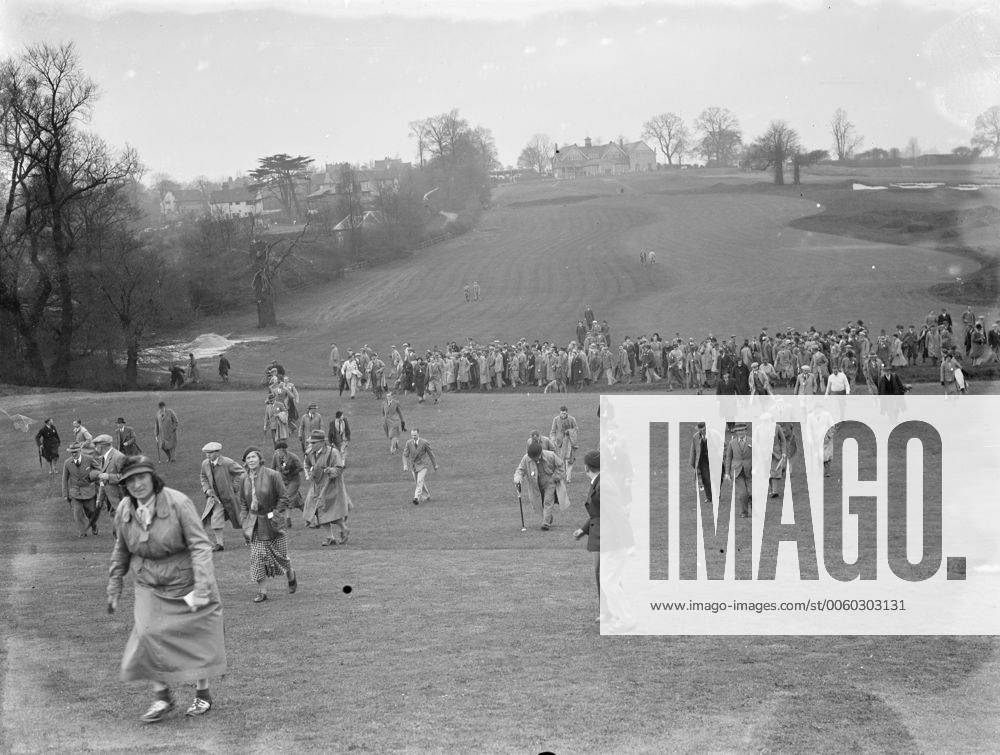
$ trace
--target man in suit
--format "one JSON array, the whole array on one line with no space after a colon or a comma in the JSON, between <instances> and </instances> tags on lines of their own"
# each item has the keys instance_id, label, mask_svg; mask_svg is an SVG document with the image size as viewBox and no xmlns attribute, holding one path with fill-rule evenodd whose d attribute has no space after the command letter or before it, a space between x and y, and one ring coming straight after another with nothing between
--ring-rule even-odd
<instances>
[{"instance_id":1,"label":"man in suit","mask_svg":"<svg viewBox=\"0 0 1000 755\"><path fill-rule=\"evenodd\" d=\"M112 517L121 499L121 494L119 486L120 474L125 464L126 456L112 447L113 440L110 435L103 434L96 437L93 442L97 453L96 461L98 466L90 472L90 479L98 484L96 504L98 512L103 505Z\"/></svg>"},{"instance_id":2,"label":"man in suit","mask_svg":"<svg viewBox=\"0 0 1000 755\"><path fill-rule=\"evenodd\" d=\"M346 450L351 438L351 430L347 419L342 410L337 410L335 414L334 420L330 423L328 431L328 440L346 459Z\"/></svg>"},{"instance_id":3,"label":"man in suit","mask_svg":"<svg viewBox=\"0 0 1000 755\"><path fill-rule=\"evenodd\" d=\"M69 447L70 456L64 464L62 484L64 498L71 504L74 518L78 526L78 538L87 537L88 528L94 535L98 535L97 522L99 511L96 505L96 488L91 478L91 472L97 468L97 463L92 456L83 453L83 448L81 442L73 442Z\"/></svg>"},{"instance_id":4,"label":"man in suit","mask_svg":"<svg viewBox=\"0 0 1000 755\"><path fill-rule=\"evenodd\" d=\"M206 497L206 504L201 515L201 520L207 530L211 528L216 542L212 551L224 551L223 532L224 522L228 519L235 529L241 529L241 524L237 509L236 485L244 473L243 467L232 459L221 455L222 445L216 441L205 444L202 450L206 456L201 465L200 479L203 492Z\"/></svg>"},{"instance_id":5,"label":"man in suit","mask_svg":"<svg viewBox=\"0 0 1000 755\"><path fill-rule=\"evenodd\" d=\"M574 531L574 536L577 540L587 534L588 537L587 550L594 553L595 575L601 613L607 614L606 604L601 593L600 568L600 456L598 451L588 451L584 457L584 464L585 472L590 482L588 496L584 504L589 517L582 527Z\"/></svg>"},{"instance_id":6,"label":"man in suit","mask_svg":"<svg viewBox=\"0 0 1000 755\"><path fill-rule=\"evenodd\" d=\"M883 395L904 395L906 390L894 368L891 364L882 364L881 373L878 382L878 394Z\"/></svg>"},{"instance_id":7,"label":"man in suit","mask_svg":"<svg viewBox=\"0 0 1000 755\"><path fill-rule=\"evenodd\" d=\"M701 487L704 492L707 503L712 504L712 487L711 483L706 426L704 422L698 422L696 431L692 437L690 452L690 463L695 472L696 485L700 477Z\"/></svg>"},{"instance_id":8,"label":"man in suit","mask_svg":"<svg viewBox=\"0 0 1000 755\"><path fill-rule=\"evenodd\" d=\"M742 518L749 517L752 506L752 445L747 425L743 423L735 423L732 430L732 436L726 446L724 457L724 480L732 480L735 491L736 503L740 506Z\"/></svg>"},{"instance_id":9,"label":"man in suit","mask_svg":"<svg viewBox=\"0 0 1000 755\"><path fill-rule=\"evenodd\" d=\"M122 416L117 419L117 428L114 435L114 445L117 450L127 456L137 455L141 454L141 449L138 445L134 429L128 425Z\"/></svg>"}]
</instances>

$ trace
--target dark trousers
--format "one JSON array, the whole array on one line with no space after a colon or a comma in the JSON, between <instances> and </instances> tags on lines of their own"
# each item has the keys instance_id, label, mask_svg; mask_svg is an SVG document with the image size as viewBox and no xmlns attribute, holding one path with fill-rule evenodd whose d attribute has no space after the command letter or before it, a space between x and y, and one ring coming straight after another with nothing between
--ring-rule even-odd
<instances>
[{"instance_id":1,"label":"dark trousers","mask_svg":"<svg viewBox=\"0 0 1000 755\"><path fill-rule=\"evenodd\" d=\"M708 459L703 455L699 462L699 466L697 472L705 491L706 500L710 502L713 500L712 495L712 488L710 476L710 467Z\"/></svg>"},{"instance_id":2,"label":"dark trousers","mask_svg":"<svg viewBox=\"0 0 1000 755\"><path fill-rule=\"evenodd\" d=\"M96 504L96 498L84 499L79 499L73 498L71 502L74 519L77 525L78 534L86 534L88 530L93 530L96 526L100 511Z\"/></svg>"}]
</instances>

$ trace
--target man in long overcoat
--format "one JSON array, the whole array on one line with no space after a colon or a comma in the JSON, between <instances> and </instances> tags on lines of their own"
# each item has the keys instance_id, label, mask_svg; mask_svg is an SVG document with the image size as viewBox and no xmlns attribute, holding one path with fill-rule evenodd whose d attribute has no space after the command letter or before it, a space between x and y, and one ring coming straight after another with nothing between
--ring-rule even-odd
<instances>
[{"instance_id":1,"label":"man in long overcoat","mask_svg":"<svg viewBox=\"0 0 1000 755\"><path fill-rule=\"evenodd\" d=\"M222 445L217 442L209 442L202 449L206 456L201 465L200 482L207 501L201 515L201 520L207 531L210 527L216 542L212 551L224 551L223 532L224 523L227 519L234 529L241 529L241 522L238 510L236 490L237 483L244 473L243 467L232 459L221 455Z\"/></svg>"},{"instance_id":2,"label":"man in long overcoat","mask_svg":"<svg viewBox=\"0 0 1000 755\"><path fill-rule=\"evenodd\" d=\"M578 426L574 417L568 414L567 406L561 406L559 413L553 419L550 434L552 441L557 444L559 454L564 463L565 471L565 479L566 483L571 483L573 465L575 460L575 453L578 446Z\"/></svg>"},{"instance_id":3,"label":"man in long overcoat","mask_svg":"<svg viewBox=\"0 0 1000 755\"><path fill-rule=\"evenodd\" d=\"M328 443L326 434L318 429L311 434L305 461L306 475L310 485L304 505L303 516L308 525L329 527L328 536L323 542L323 546L342 545L347 542L349 531L347 519L353 504L346 490L343 475L346 463L339 451ZM340 537L335 536L339 529Z\"/></svg>"},{"instance_id":4,"label":"man in long overcoat","mask_svg":"<svg viewBox=\"0 0 1000 755\"><path fill-rule=\"evenodd\" d=\"M565 477L566 467L560 455L555 452L543 450L541 443L531 442L526 453L522 458L514 474L514 483L532 506L536 512L542 516L541 530L549 530L553 524L557 498L561 509L569 506L569 500Z\"/></svg>"},{"instance_id":5,"label":"man in long overcoat","mask_svg":"<svg viewBox=\"0 0 1000 755\"><path fill-rule=\"evenodd\" d=\"M166 455L168 462L174 462L178 437L179 421L173 410L167 408L165 402L161 401L158 405L158 410L154 423L154 433L157 445Z\"/></svg>"}]
</instances>

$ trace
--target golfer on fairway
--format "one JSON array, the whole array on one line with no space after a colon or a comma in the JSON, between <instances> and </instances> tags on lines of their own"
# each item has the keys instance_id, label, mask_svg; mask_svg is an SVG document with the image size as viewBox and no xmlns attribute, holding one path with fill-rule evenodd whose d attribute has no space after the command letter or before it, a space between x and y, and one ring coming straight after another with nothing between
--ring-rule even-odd
<instances>
[{"instance_id":1,"label":"golfer on fairway","mask_svg":"<svg viewBox=\"0 0 1000 755\"><path fill-rule=\"evenodd\" d=\"M542 514L541 530L546 531L553 526L557 497L561 508L568 507L569 501L565 478L565 465L562 458L556 452L543 450L541 443L532 441L528 446L527 452L522 458L514 474L514 483L533 506L536 512Z\"/></svg>"},{"instance_id":2,"label":"golfer on fairway","mask_svg":"<svg viewBox=\"0 0 1000 755\"><path fill-rule=\"evenodd\" d=\"M406 444L403 454L403 471L411 471L415 484L414 494L412 501L413 505L418 505L421 499L429 501L430 495L425 480L429 465L437 471L438 467L429 443L424 439L419 437L419 431L414 427L411 431L411 438Z\"/></svg>"}]
</instances>

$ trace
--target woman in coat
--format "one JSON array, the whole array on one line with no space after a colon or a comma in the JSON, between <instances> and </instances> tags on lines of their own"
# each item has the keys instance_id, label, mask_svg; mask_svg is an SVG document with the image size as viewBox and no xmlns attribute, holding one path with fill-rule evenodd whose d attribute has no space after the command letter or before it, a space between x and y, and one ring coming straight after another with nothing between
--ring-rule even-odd
<instances>
[{"instance_id":1,"label":"woman in coat","mask_svg":"<svg viewBox=\"0 0 1000 755\"><path fill-rule=\"evenodd\" d=\"M225 673L227 667L223 629L223 611L215 579L211 542L190 499L178 491L165 487L150 458L136 455L127 460L121 472L122 497L115 514L115 540L107 590L109 614L117 610L125 574L134 565L135 592L134 623L121 664L122 681L152 680L155 700L140 720L146 723L160 722L176 705L168 685L196 681L195 698L185 715L200 716L212 708L207 678Z\"/></svg>"},{"instance_id":2,"label":"woman in coat","mask_svg":"<svg viewBox=\"0 0 1000 755\"><path fill-rule=\"evenodd\" d=\"M60 437L51 418L46 418L42 426L36 434L35 441L39 448L40 457L45 459L49 464L49 475L56 472L54 465L59 456Z\"/></svg>"},{"instance_id":3,"label":"woman in coat","mask_svg":"<svg viewBox=\"0 0 1000 755\"><path fill-rule=\"evenodd\" d=\"M353 505L345 487L343 475L345 464L344 458L336 448L328 444L326 436L320 431L314 431L311 436L306 458L306 475L311 484L306 499L303 515L307 523L321 527L325 525L329 530L329 536L320 544L326 546L341 545L347 543L349 532L347 521L349 513ZM339 539L335 536L339 529Z\"/></svg>"},{"instance_id":4,"label":"woman in coat","mask_svg":"<svg viewBox=\"0 0 1000 755\"><path fill-rule=\"evenodd\" d=\"M383 417L383 426L386 437L389 439L389 453L393 454L399 451L399 441L401 430L405 428L405 422L398 402L394 397L391 391L387 391L385 397L382 409Z\"/></svg>"},{"instance_id":5,"label":"woman in coat","mask_svg":"<svg viewBox=\"0 0 1000 755\"><path fill-rule=\"evenodd\" d=\"M263 454L259 448L251 446L244 451L243 461L246 472L236 489L244 537L250 548L251 577L258 584L258 591L252 602L259 603L267 600L266 578L286 575L289 594L297 591L297 579L287 554L287 538L285 532L288 501L285 487L280 473L263 465Z\"/></svg>"}]
</instances>

